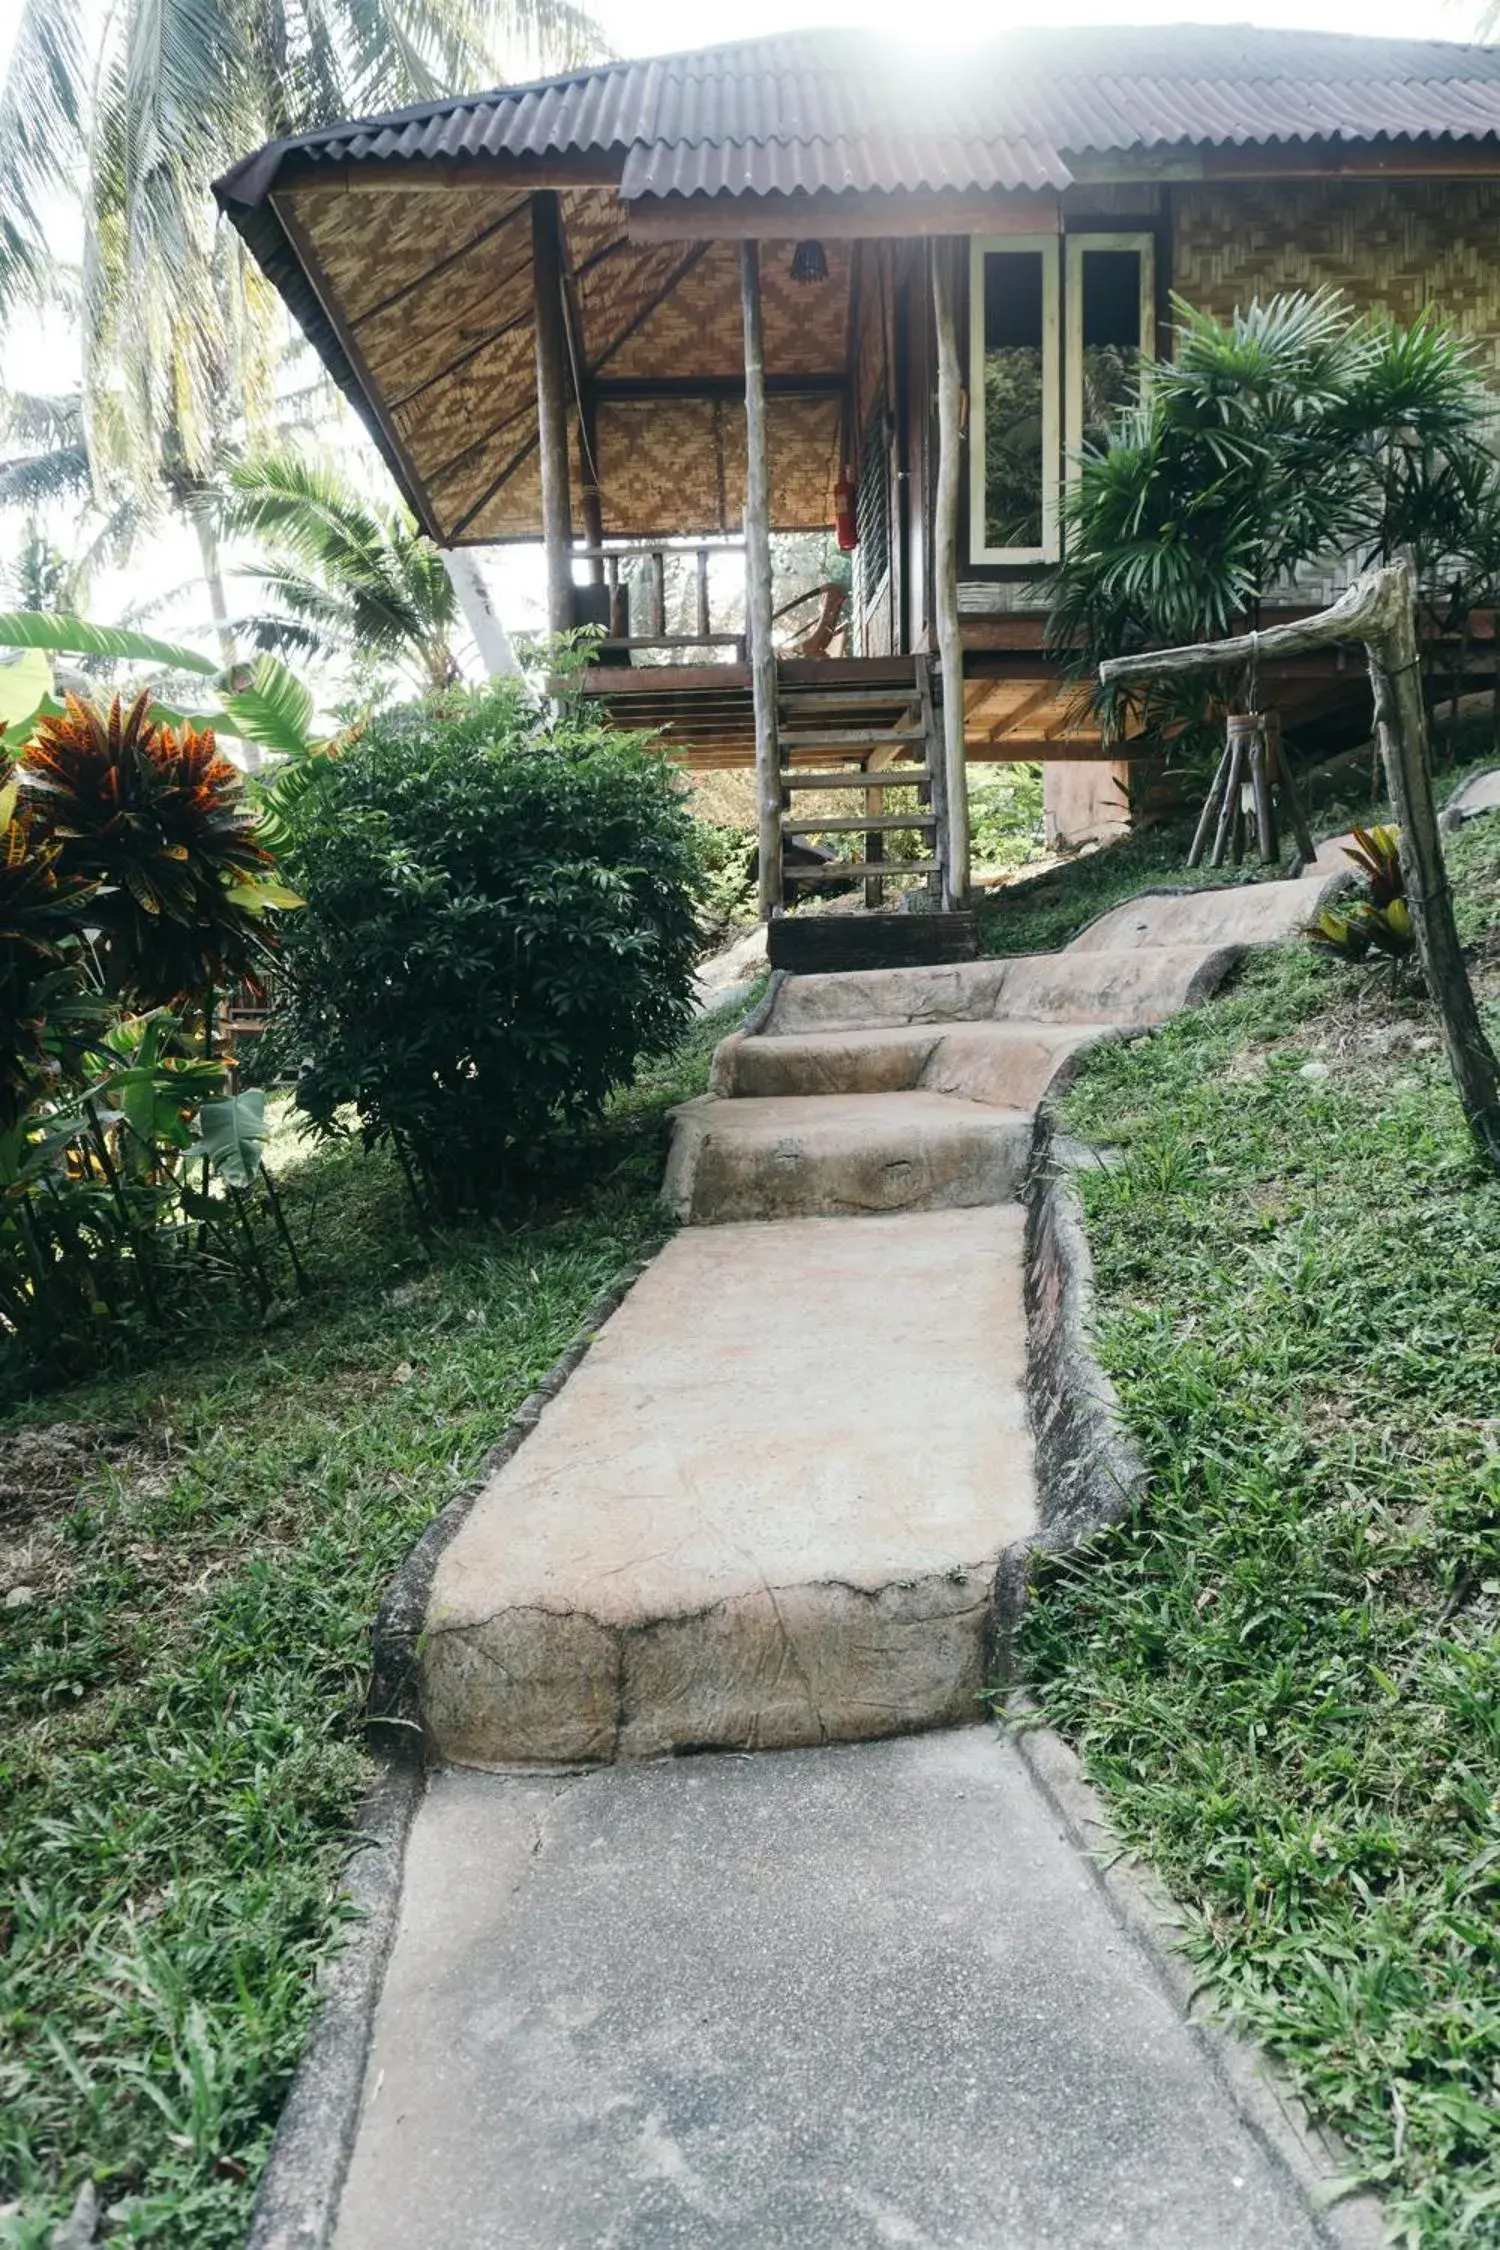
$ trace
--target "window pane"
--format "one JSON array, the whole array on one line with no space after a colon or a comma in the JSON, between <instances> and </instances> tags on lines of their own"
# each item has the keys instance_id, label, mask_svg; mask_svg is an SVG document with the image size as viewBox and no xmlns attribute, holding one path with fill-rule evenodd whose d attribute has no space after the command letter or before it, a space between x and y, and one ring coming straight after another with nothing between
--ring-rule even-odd
<instances>
[{"instance_id":1,"label":"window pane","mask_svg":"<svg viewBox=\"0 0 1500 2250\"><path fill-rule=\"evenodd\" d=\"M1082 307L1083 445L1100 447L1107 439L1115 415L1134 397L1142 353L1141 316L1142 272L1139 250L1088 250L1082 253Z\"/></svg>"},{"instance_id":2,"label":"window pane","mask_svg":"<svg viewBox=\"0 0 1500 2250\"><path fill-rule=\"evenodd\" d=\"M989 548L1039 548L1043 543L1043 257L1035 251L986 252L984 259L984 353L985 545Z\"/></svg>"}]
</instances>

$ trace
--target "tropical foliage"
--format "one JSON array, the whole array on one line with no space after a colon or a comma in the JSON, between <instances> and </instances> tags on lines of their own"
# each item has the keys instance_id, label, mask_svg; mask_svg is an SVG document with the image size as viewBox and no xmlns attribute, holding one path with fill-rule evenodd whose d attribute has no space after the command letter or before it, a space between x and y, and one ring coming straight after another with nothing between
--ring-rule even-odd
<instances>
[{"instance_id":1,"label":"tropical foliage","mask_svg":"<svg viewBox=\"0 0 1500 2250\"><path fill-rule=\"evenodd\" d=\"M225 528L254 537L269 554L269 561L241 571L263 588L272 606L240 622L238 630L255 647L275 653L399 667L417 689L442 689L460 678L454 638L459 622L458 600L440 555L403 507L372 504L333 466L283 451L240 463L232 470Z\"/></svg>"},{"instance_id":2,"label":"tropical foliage","mask_svg":"<svg viewBox=\"0 0 1500 2250\"><path fill-rule=\"evenodd\" d=\"M212 179L264 139L498 82L507 75L499 49L507 43L540 68L563 68L598 48L596 28L573 0L222 0L134 0L97 12L80 0L20 0L0 101L0 315L79 292L55 264L56 204L76 204L83 225L82 301L69 306L82 328L84 379L76 415L41 451L85 455L92 488L169 504L195 535L225 664L232 655L215 514L225 475L246 434L270 425L283 381L285 322L271 287L215 215Z\"/></svg>"},{"instance_id":3,"label":"tropical foliage","mask_svg":"<svg viewBox=\"0 0 1500 2250\"><path fill-rule=\"evenodd\" d=\"M338 757L298 769L301 786L286 808L285 869L307 906L288 922L278 969L280 1007L273 1035L286 1062L302 1066L296 1099L321 1132L338 1132L346 1104L356 1109L369 1141L393 1143L440 1211L484 1201L528 1171L548 1137L591 1118L641 1057L669 1051L687 1022L696 947L694 826L669 767L635 740L599 727L581 704L547 719L517 686L478 695L458 693L378 719Z\"/></svg>"},{"instance_id":4,"label":"tropical foliage","mask_svg":"<svg viewBox=\"0 0 1500 2250\"><path fill-rule=\"evenodd\" d=\"M1400 830L1383 824L1370 828L1355 825L1353 845L1344 848L1360 879L1356 894L1321 909L1306 933L1316 948L1351 962L1361 962L1373 953L1399 963L1414 955L1415 933L1407 903L1405 881L1399 854Z\"/></svg>"},{"instance_id":5,"label":"tropical foliage","mask_svg":"<svg viewBox=\"0 0 1500 2250\"><path fill-rule=\"evenodd\" d=\"M1494 411L1465 348L1430 314L1407 326L1383 314L1359 315L1334 291L1257 301L1222 324L1178 300L1175 359L1151 366L1139 397L1103 445L1085 453L1065 508L1065 556L1052 582L1051 641L1081 674L1092 674L1100 657L1218 637L1256 627L1266 599L1310 571L1382 561L1409 547L1429 603L1473 605L1500 584L1500 486L1486 434ZM1136 693L1131 707L1145 731L1174 731L1204 715L1202 689L1170 685ZM1216 682L1217 702L1247 689L1239 680ZM1125 707L1112 697L1106 709L1118 721Z\"/></svg>"},{"instance_id":6,"label":"tropical foliage","mask_svg":"<svg viewBox=\"0 0 1500 2250\"><path fill-rule=\"evenodd\" d=\"M118 697L103 711L70 696L61 712L36 719L0 786L0 1356L63 1368L99 1351L137 1321L170 1324L200 1307L203 1290L228 1279L268 1302L275 1283L244 1192L262 1175L263 1095L228 1090L229 1059L215 1036L215 996L228 981L255 979L271 954L267 911L298 903L273 877L272 859L236 768L218 754L211 731L154 718L144 692L127 709ZM261 1231L296 1260L266 1176Z\"/></svg>"}]
</instances>

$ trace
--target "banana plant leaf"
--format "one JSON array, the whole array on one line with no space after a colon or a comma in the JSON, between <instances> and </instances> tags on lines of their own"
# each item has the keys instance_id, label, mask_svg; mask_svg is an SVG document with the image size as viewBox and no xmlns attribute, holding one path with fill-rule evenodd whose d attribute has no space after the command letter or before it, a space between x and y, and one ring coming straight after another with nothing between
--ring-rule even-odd
<instances>
[{"instance_id":1,"label":"banana plant leaf","mask_svg":"<svg viewBox=\"0 0 1500 2250\"><path fill-rule=\"evenodd\" d=\"M249 1089L235 1095L205 1102L198 1113L198 1137L192 1145L190 1156L204 1159L231 1187L250 1188L262 1167L264 1144L269 1132L265 1117L265 1090Z\"/></svg>"}]
</instances>

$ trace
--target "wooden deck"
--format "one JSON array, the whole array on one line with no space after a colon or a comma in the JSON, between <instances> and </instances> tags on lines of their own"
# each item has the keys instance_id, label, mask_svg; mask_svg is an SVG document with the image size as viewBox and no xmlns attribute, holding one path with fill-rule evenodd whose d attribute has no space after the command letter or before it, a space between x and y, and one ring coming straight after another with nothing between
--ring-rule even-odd
<instances>
[{"instance_id":1,"label":"wooden deck","mask_svg":"<svg viewBox=\"0 0 1500 2250\"><path fill-rule=\"evenodd\" d=\"M1097 720L1042 645L1039 618L965 619L965 752L969 763L1119 762L1120 747L1104 745ZM754 725L749 665L729 662L596 667L589 675L589 689L617 726L659 734L670 755L692 771L743 769L754 765ZM1353 655L1342 652L1267 664L1260 677L1261 701L1281 708L1288 732L1313 724L1356 734L1369 722L1369 688L1364 668ZM780 659L777 669L783 695L838 689L841 702L858 693L865 707L860 716L872 727L890 725L913 689L913 661L908 656L868 658ZM1490 649L1474 649L1473 658L1492 665Z\"/></svg>"}]
</instances>

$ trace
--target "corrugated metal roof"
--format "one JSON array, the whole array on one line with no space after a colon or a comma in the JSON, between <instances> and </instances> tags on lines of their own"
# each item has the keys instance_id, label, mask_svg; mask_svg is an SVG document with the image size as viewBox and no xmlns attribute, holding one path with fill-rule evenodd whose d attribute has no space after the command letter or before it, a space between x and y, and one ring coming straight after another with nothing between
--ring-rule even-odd
<instances>
[{"instance_id":1,"label":"corrugated metal roof","mask_svg":"<svg viewBox=\"0 0 1500 2250\"><path fill-rule=\"evenodd\" d=\"M1478 138L1500 134L1500 48L1478 45L1189 24L1015 32L979 48L937 54L896 49L860 31L797 32L664 57L612 63L554 80L434 104L272 143L219 182L222 201L244 208L262 202L282 167L619 152L623 195L1065 186L1071 177L1068 156L1146 149L1182 142L1225 145L1311 139Z\"/></svg>"}]
</instances>

